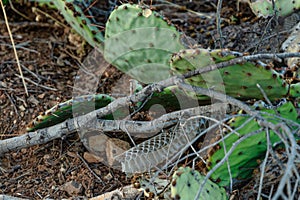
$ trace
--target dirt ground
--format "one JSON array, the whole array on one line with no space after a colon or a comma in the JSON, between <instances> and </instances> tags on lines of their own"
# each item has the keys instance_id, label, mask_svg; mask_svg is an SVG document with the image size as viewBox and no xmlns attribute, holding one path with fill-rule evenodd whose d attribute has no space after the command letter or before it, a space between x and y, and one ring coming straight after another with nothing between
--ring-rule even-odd
<instances>
[{"instance_id":1,"label":"dirt ground","mask_svg":"<svg viewBox=\"0 0 300 200\"><path fill-rule=\"evenodd\" d=\"M58 103L71 98L74 84L74 80L82 62L92 49L89 45L82 40L77 34L73 32L56 11L45 7L37 7L37 3L25 3L20 4L14 3L14 9L7 4L6 10L10 27L13 35L26 84L28 95L26 95L9 36L4 20L2 11L0 17L0 114L0 139L5 139L25 133L27 125L37 116ZM83 162L84 153L87 151L81 143L77 135L74 134L63 139L55 140L43 145L39 145L14 152L8 153L1 157L0 164L0 193L30 199L50 198L57 199L75 197L82 198L96 196L128 184L131 180L124 174L116 170L111 169L100 163L95 164ZM224 47L241 52L278 52L281 42L287 37L287 33L283 33L265 40L260 41L269 19L256 19L246 4L241 3L238 12L235 0L225 1L221 15L223 19L222 28L224 38L223 43ZM193 45L192 39L205 48L220 48L215 23L215 16L208 13L216 11L216 1L187 1L172 1L175 5L163 4L153 1L153 7L164 15L191 39L186 43ZM114 83L124 75L111 65L101 77L97 92L109 94ZM280 24L274 25L272 22L266 32L268 34L279 32L282 28ZM107 1L101 1L92 6L107 11L111 8ZM105 25L105 17L95 15L101 25ZM199 17L199 13L203 13L211 18ZM127 94L120 92L120 96ZM128 89L128 85L123 86Z\"/></svg>"}]
</instances>

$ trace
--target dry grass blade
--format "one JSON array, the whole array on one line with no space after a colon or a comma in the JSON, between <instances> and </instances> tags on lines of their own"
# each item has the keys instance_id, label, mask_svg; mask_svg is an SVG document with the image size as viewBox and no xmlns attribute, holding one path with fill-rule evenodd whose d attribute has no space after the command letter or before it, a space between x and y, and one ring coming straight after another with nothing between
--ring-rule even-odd
<instances>
[{"instance_id":1,"label":"dry grass blade","mask_svg":"<svg viewBox=\"0 0 300 200\"><path fill-rule=\"evenodd\" d=\"M23 74L20 63L19 58L17 54L17 53L14 41L9 25L5 9L2 1L0 1L1 6L3 13L5 21L7 28L10 38L13 48L16 60L20 74L22 81L25 91L26 95L29 96L27 88Z\"/></svg>"}]
</instances>

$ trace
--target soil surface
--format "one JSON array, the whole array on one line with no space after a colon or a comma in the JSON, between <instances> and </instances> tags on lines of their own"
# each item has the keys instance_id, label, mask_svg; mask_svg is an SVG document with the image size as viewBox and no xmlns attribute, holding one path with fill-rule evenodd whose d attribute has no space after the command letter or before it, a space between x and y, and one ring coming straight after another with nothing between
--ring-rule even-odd
<instances>
[{"instance_id":1,"label":"soil surface","mask_svg":"<svg viewBox=\"0 0 300 200\"><path fill-rule=\"evenodd\" d=\"M2 11L0 17L0 114L0 136L2 140L26 133L26 126L37 116L58 103L62 102L71 98L74 91L74 83L81 65L92 50L90 46L70 28L56 10L45 7L40 7L35 3L21 2L23 3L14 3L14 7L7 5L5 9L20 61L28 96L21 78ZM86 151L76 133L65 138L52 141L46 144L11 152L2 156L0 163L0 193L30 199L50 198L57 199L75 197L79 198L96 196L128 184L131 180L119 171L111 169L100 163L85 162ZM280 45L288 35L280 20L258 19L253 15L247 4L241 3L238 8L235 0L224 1L221 14L223 39L219 40L219 36L216 26L216 1L186 1L172 1L172 3L160 3L165 1L152 1L152 8L168 18L181 31L186 34L186 44L190 46L197 44L205 48L218 48L222 47L241 52L279 52ZM100 73L98 87L94 90L99 93L111 94L116 97L127 95L129 91L128 77L112 66L108 66ZM91 6L91 13L98 25L103 27L109 13L118 2L112 5L111 1L96 1ZM120 84L122 76L126 83ZM99 10L105 13L99 15ZM116 83L122 86L115 87ZM146 0L145 4L150 5ZM118 88L116 91L111 88ZM239 195L235 195L237 200Z\"/></svg>"}]
</instances>

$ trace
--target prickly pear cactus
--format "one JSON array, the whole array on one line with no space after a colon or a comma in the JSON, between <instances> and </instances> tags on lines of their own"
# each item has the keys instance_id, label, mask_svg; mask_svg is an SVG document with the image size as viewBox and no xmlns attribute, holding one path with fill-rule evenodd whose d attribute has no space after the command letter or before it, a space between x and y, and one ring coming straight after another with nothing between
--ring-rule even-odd
<instances>
[{"instance_id":1,"label":"prickly pear cactus","mask_svg":"<svg viewBox=\"0 0 300 200\"><path fill-rule=\"evenodd\" d=\"M300 83L294 83L296 84L291 84L290 89L290 96L299 98L300 96Z\"/></svg>"},{"instance_id":2,"label":"prickly pear cactus","mask_svg":"<svg viewBox=\"0 0 300 200\"><path fill-rule=\"evenodd\" d=\"M272 0L251 0L254 1L249 3L249 4L251 8L255 15L256 15L259 17L264 16L262 17L266 17L274 15L274 12L277 11L278 15L281 16L286 16L292 13L296 10L300 8L300 0L274 0L275 4L275 10L273 9Z\"/></svg>"},{"instance_id":3,"label":"prickly pear cactus","mask_svg":"<svg viewBox=\"0 0 300 200\"><path fill-rule=\"evenodd\" d=\"M265 67L260 65L249 62L241 64L236 64L222 69L216 70L196 76L187 79L187 82L192 85L213 89L227 94L228 95L244 100L251 99L263 99L263 96L256 84L260 84L270 100L275 100L287 96L289 91L289 86L283 79L282 75L273 70L268 66ZM233 59L236 56L228 50L220 51L222 50L193 49L186 49L174 55L171 60L171 69L174 74L181 74L209 65ZM199 99L206 99L206 97L198 96Z\"/></svg>"},{"instance_id":4,"label":"prickly pear cactus","mask_svg":"<svg viewBox=\"0 0 300 200\"><path fill-rule=\"evenodd\" d=\"M124 72L143 83L149 83L162 80L170 76L169 69L170 68L169 61L172 54L184 48L180 41L180 36L175 27L170 25L156 13L147 8L143 8L137 5L123 4L112 12L106 24L104 56L107 61L111 63Z\"/></svg>"},{"instance_id":5,"label":"prickly pear cactus","mask_svg":"<svg viewBox=\"0 0 300 200\"><path fill-rule=\"evenodd\" d=\"M251 177L252 171L259 165L258 160L264 158L267 148L267 141L265 132L260 132L260 133L249 137L236 146L229 158L230 171L233 179L233 181L244 180ZM249 133L257 130L261 128L258 124L255 119L250 120L246 125L245 123L250 117L237 117L229 123L232 128L240 134L239 137L236 133L231 135L222 142L218 144L216 149L212 150L209 154L211 155L208 160L207 165L208 169L211 169L224 158L224 144L226 148L226 152L228 152L235 142L242 137ZM281 118L292 121L286 122L289 126L293 128L292 120L295 124L299 123L298 118L297 120L298 115L296 110L291 102L287 102L277 108L276 111L280 116ZM217 181L220 186L225 186L229 185L230 181L230 177L228 171L227 164L226 162L214 172L211 177L213 180ZM282 122L284 120L265 114L262 115L266 120L275 124ZM271 144L274 144L280 141L280 139L273 131L269 131ZM263 107L259 106L264 112L271 114L275 114L275 110L271 109L267 109Z\"/></svg>"},{"instance_id":6,"label":"prickly pear cactus","mask_svg":"<svg viewBox=\"0 0 300 200\"><path fill-rule=\"evenodd\" d=\"M205 179L205 176L201 175L198 171L190 169L189 167L180 167L174 174L172 179L171 188L171 197L175 199L181 199L186 200L191 199L195 199L196 196L202 184ZM221 187L209 180L207 180L201 192L198 200L224 200L228 199L225 189Z\"/></svg>"},{"instance_id":7,"label":"prickly pear cactus","mask_svg":"<svg viewBox=\"0 0 300 200\"><path fill-rule=\"evenodd\" d=\"M75 31L79 34L92 46L102 49L101 42L103 42L104 38L102 34L99 30L98 27L93 25L88 17L86 17L81 8L74 3L74 0L55 0L51 2L55 5L55 6L61 13L64 17L66 21L70 24Z\"/></svg>"},{"instance_id":8,"label":"prickly pear cactus","mask_svg":"<svg viewBox=\"0 0 300 200\"><path fill-rule=\"evenodd\" d=\"M46 111L43 115L39 115L27 128L28 132L47 127L57 124L64 121L65 120L74 116L72 115L82 115L97 109L104 107L113 101L115 99L107 95L103 94L100 94L96 95L87 95L78 97L59 104ZM107 116L107 118L112 118L111 116Z\"/></svg>"}]
</instances>

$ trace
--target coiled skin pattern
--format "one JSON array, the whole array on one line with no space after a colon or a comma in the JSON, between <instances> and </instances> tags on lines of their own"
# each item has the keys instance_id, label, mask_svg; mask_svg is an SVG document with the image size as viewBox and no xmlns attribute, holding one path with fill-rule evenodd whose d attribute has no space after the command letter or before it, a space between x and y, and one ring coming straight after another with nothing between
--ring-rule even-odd
<instances>
[{"instance_id":1,"label":"coiled skin pattern","mask_svg":"<svg viewBox=\"0 0 300 200\"><path fill-rule=\"evenodd\" d=\"M183 123L172 128L167 131L163 131L156 136L140 144L135 147L128 150L121 155L116 158L122 165L122 171L128 173L139 173L144 172L156 167L156 166L160 166L177 158L178 157L177 153L182 151L186 149L190 146L190 142L195 138L197 134L207 129L209 125L208 124L208 120L201 118L190 118Z\"/></svg>"}]
</instances>

